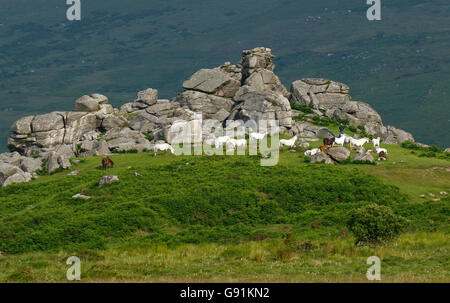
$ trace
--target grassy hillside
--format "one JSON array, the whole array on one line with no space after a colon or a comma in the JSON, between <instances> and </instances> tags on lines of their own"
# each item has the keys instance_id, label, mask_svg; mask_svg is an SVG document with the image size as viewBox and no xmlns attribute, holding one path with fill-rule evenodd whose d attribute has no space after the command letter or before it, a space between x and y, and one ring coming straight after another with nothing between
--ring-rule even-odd
<instances>
[{"instance_id":1,"label":"grassy hillside","mask_svg":"<svg viewBox=\"0 0 450 303\"><path fill-rule=\"evenodd\" d=\"M384 281L448 281L449 225L449 197L439 195L440 191L450 191L450 160L424 157L419 153L397 146L389 146L389 160L380 166L359 164L344 164L327 167L321 164L306 163L303 154L282 151L279 165L272 167L260 167L258 157L241 156L229 157L176 157L171 155L155 157L150 153L114 155L116 167L106 172L99 168L100 158L88 158L73 168L82 171L78 176L67 176L67 171L41 177L27 184L19 184L0 189L0 252L0 281L64 281L67 256L76 255L83 260L83 281L272 281L364 281L367 257L378 254L383 260ZM349 211L372 202L387 206L411 221L407 233L394 242L378 247L355 247L353 235L345 228ZM98 188L97 182L105 173L118 175L121 181ZM71 199L77 192L92 196L91 200ZM134 171L143 175L134 178Z\"/></svg>"},{"instance_id":2,"label":"grassy hillside","mask_svg":"<svg viewBox=\"0 0 450 303\"><path fill-rule=\"evenodd\" d=\"M386 123L411 131L419 141L443 147L450 144L448 128L449 96L449 23L450 4L444 0L412 0L383 1L382 22L368 22L365 16L367 7L364 1L356 0L333 1L255 0L206 1L160 0L150 1L134 0L132 5L119 0L83 2L82 22L68 22L65 18L67 6L61 0L0 0L0 143L0 150L4 150L9 127L14 120L28 114L42 113L54 110L70 110L75 99L82 94L100 92L110 97L113 104L118 105L132 100L137 91L149 87L160 88L161 97L170 98L181 90L181 83L200 68L217 66L225 61L238 62L241 50L261 46L271 47L277 56L277 72L287 87L294 80L305 77L324 77L349 84L354 99L368 102L381 114Z\"/></svg>"}]
</instances>

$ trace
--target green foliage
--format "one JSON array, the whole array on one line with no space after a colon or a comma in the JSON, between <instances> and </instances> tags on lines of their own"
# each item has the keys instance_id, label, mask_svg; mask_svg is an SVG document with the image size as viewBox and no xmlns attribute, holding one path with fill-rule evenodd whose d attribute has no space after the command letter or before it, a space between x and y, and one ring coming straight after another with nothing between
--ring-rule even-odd
<instances>
[{"instance_id":1,"label":"green foliage","mask_svg":"<svg viewBox=\"0 0 450 303\"><path fill-rule=\"evenodd\" d=\"M137 154L138 152L138 150L136 149L131 149L127 150L113 150L112 153L115 154Z\"/></svg>"},{"instance_id":2,"label":"green foliage","mask_svg":"<svg viewBox=\"0 0 450 303\"><path fill-rule=\"evenodd\" d=\"M323 227L337 232L345 223L346 212L367 200L381 204L401 203L405 198L396 187L385 185L376 178L354 169L305 165L293 168L287 166L261 167L257 158L229 157L184 158L171 156L154 158L142 153L115 156L116 167L110 173L118 175L121 181L98 188L97 184L100 177L104 175L103 170L90 169L77 176L66 178L55 175L34 183L11 185L0 190L0 250L11 253L79 247L94 249L103 249L107 242L113 243L127 240L142 246L158 243L173 245L182 243L227 242L253 238L260 226L275 224L295 224L307 230L312 221L323 221ZM132 171L139 171L144 177L135 178L127 167L134 158L141 168ZM85 163L78 165L78 169L97 166L98 160L90 159ZM93 198L90 200L72 200L72 196L80 192ZM139 230L149 233L145 237L134 234Z\"/></svg>"},{"instance_id":3,"label":"green foliage","mask_svg":"<svg viewBox=\"0 0 450 303\"><path fill-rule=\"evenodd\" d=\"M314 114L314 112L312 108L308 106L304 105L302 105L295 103L291 102L291 107L293 110L297 110L303 112L305 114Z\"/></svg>"},{"instance_id":4,"label":"green foliage","mask_svg":"<svg viewBox=\"0 0 450 303\"><path fill-rule=\"evenodd\" d=\"M394 214L391 208L384 206L376 205L378 204L370 204L350 212L350 217L347 223L349 230L353 233L356 238L356 244L370 245L376 244L380 244L393 239L400 235L406 228L408 224L408 220L400 216Z\"/></svg>"},{"instance_id":5,"label":"green foliage","mask_svg":"<svg viewBox=\"0 0 450 303\"><path fill-rule=\"evenodd\" d=\"M142 133L146 138L148 141L153 141L154 139L152 135L150 133L146 132L142 132Z\"/></svg>"},{"instance_id":6,"label":"green foliage","mask_svg":"<svg viewBox=\"0 0 450 303\"><path fill-rule=\"evenodd\" d=\"M426 147L415 144L417 143L407 141L401 144L402 148L408 149L413 151L410 153L416 154L415 151L419 152L418 155L419 157L434 158L445 159L449 159L450 161L450 153L446 153L440 148L434 145L429 146L431 147Z\"/></svg>"}]
</instances>

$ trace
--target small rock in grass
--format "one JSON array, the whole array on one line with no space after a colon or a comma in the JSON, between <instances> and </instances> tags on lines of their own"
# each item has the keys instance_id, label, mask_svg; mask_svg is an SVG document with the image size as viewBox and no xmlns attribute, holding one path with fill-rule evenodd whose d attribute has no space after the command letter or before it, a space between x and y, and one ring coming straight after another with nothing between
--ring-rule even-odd
<instances>
[{"instance_id":1,"label":"small rock in grass","mask_svg":"<svg viewBox=\"0 0 450 303\"><path fill-rule=\"evenodd\" d=\"M419 196L421 197L419 198L425 198L425 195L423 194Z\"/></svg>"},{"instance_id":2,"label":"small rock in grass","mask_svg":"<svg viewBox=\"0 0 450 303\"><path fill-rule=\"evenodd\" d=\"M134 177L142 177L142 175L136 172L134 172Z\"/></svg>"},{"instance_id":3,"label":"small rock in grass","mask_svg":"<svg viewBox=\"0 0 450 303\"><path fill-rule=\"evenodd\" d=\"M432 193L429 193L430 198L431 197L435 197L436 196Z\"/></svg>"},{"instance_id":4,"label":"small rock in grass","mask_svg":"<svg viewBox=\"0 0 450 303\"><path fill-rule=\"evenodd\" d=\"M2 251L0 251L0 256L3 256L4 254L4 252Z\"/></svg>"},{"instance_id":5,"label":"small rock in grass","mask_svg":"<svg viewBox=\"0 0 450 303\"><path fill-rule=\"evenodd\" d=\"M78 160L73 160L71 161L75 164L78 164L82 161Z\"/></svg>"},{"instance_id":6,"label":"small rock in grass","mask_svg":"<svg viewBox=\"0 0 450 303\"><path fill-rule=\"evenodd\" d=\"M68 172L68 176L75 176L79 174L81 172L78 170L74 170L76 171L73 171L69 173Z\"/></svg>"},{"instance_id":7,"label":"small rock in grass","mask_svg":"<svg viewBox=\"0 0 450 303\"><path fill-rule=\"evenodd\" d=\"M81 194L77 194L71 197L75 199L78 198L87 200L92 198L89 196L88 196Z\"/></svg>"},{"instance_id":8,"label":"small rock in grass","mask_svg":"<svg viewBox=\"0 0 450 303\"><path fill-rule=\"evenodd\" d=\"M443 195L447 195L447 192L443 191L441 191L440 194Z\"/></svg>"},{"instance_id":9,"label":"small rock in grass","mask_svg":"<svg viewBox=\"0 0 450 303\"><path fill-rule=\"evenodd\" d=\"M114 182L119 181L119 180L118 176L114 175L109 175L111 176L106 176L102 177L99 181L99 187L100 187L107 183L111 183Z\"/></svg>"}]
</instances>

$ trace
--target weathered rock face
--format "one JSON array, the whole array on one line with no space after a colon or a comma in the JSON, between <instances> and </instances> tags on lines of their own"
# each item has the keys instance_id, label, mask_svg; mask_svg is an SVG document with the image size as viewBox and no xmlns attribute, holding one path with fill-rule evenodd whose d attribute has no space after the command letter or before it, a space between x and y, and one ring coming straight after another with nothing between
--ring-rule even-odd
<instances>
[{"instance_id":1,"label":"weathered rock face","mask_svg":"<svg viewBox=\"0 0 450 303\"><path fill-rule=\"evenodd\" d=\"M271 71L273 71L275 67L273 60L274 57L271 52L272 49L261 47L250 50L244 50L242 54L241 67L242 65L242 80L244 81L254 72L258 69L265 69Z\"/></svg>"},{"instance_id":2,"label":"weathered rock face","mask_svg":"<svg viewBox=\"0 0 450 303\"><path fill-rule=\"evenodd\" d=\"M349 92L349 87L345 84L332 81L327 79L315 78L309 78L293 82L291 86L291 102L302 105L310 106L315 109L324 111L326 116L335 120L347 120L351 126L364 126L368 134L381 137L385 143L390 144L401 143L407 141L414 141L413 136L406 132L389 127L385 127L379 114L367 103L356 101L352 101Z\"/></svg>"},{"instance_id":3,"label":"weathered rock face","mask_svg":"<svg viewBox=\"0 0 450 303\"><path fill-rule=\"evenodd\" d=\"M109 99L105 96L98 94L93 94L89 96L87 95L81 97L75 101L75 105L73 111L77 111L94 112L100 110L100 105L103 104L107 104Z\"/></svg>"},{"instance_id":4,"label":"weathered rock face","mask_svg":"<svg viewBox=\"0 0 450 303\"><path fill-rule=\"evenodd\" d=\"M443 151L446 153L450 153L450 148L447 148Z\"/></svg>"},{"instance_id":5,"label":"weathered rock face","mask_svg":"<svg viewBox=\"0 0 450 303\"><path fill-rule=\"evenodd\" d=\"M203 119L214 119L222 122L228 117L232 109L235 104L235 102L229 99L194 91L186 91L177 96L173 101L178 103L182 106L186 106L191 110L195 112L201 112L203 115Z\"/></svg>"},{"instance_id":6,"label":"weathered rock face","mask_svg":"<svg viewBox=\"0 0 450 303\"><path fill-rule=\"evenodd\" d=\"M183 83L183 88L190 90L200 91L209 94L213 94L221 97L225 97L232 98L235 94L239 88L241 83L235 79L230 76L220 68L216 68L214 69L202 69L194 74L191 78Z\"/></svg>"},{"instance_id":7,"label":"weathered rock face","mask_svg":"<svg viewBox=\"0 0 450 303\"><path fill-rule=\"evenodd\" d=\"M391 144L402 143L407 141L414 142L414 137L409 133L403 130L398 129L392 126L387 126L385 135L383 136L383 140L385 144Z\"/></svg>"},{"instance_id":8,"label":"weathered rock face","mask_svg":"<svg viewBox=\"0 0 450 303\"><path fill-rule=\"evenodd\" d=\"M273 92L278 93L282 95L287 98L289 98L290 94L282 84L278 77L272 71L265 69L257 69L244 81L244 86L240 88L240 91L236 94L235 98L237 98L242 94L241 90L245 91L248 90L252 91Z\"/></svg>"},{"instance_id":9,"label":"weathered rock face","mask_svg":"<svg viewBox=\"0 0 450 303\"><path fill-rule=\"evenodd\" d=\"M16 166L6 163L0 163L0 187L3 187L11 184L18 183L22 183L31 181L32 177L31 173L25 172Z\"/></svg>"},{"instance_id":10,"label":"weathered rock face","mask_svg":"<svg viewBox=\"0 0 450 303\"><path fill-rule=\"evenodd\" d=\"M245 122L251 119L257 122L261 120L279 120L280 127L285 127L290 128L292 125L291 109L289 101L280 94L274 93L249 90L241 93L237 98L238 105L234 108L229 120L242 120Z\"/></svg>"},{"instance_id":11,"label":"weathered rock face","mask_svg":"<svg viewBox=\"0 0 450 303\"><path fill-rule=\"evenodd\" d=\"M349 87L344 84L325 79L308 78L293 82L291 86L292 102L302 105L309 106L318 109L327 110L341 104L341 105L351 100L349 93Z\"/></svg>"}]
</instances>

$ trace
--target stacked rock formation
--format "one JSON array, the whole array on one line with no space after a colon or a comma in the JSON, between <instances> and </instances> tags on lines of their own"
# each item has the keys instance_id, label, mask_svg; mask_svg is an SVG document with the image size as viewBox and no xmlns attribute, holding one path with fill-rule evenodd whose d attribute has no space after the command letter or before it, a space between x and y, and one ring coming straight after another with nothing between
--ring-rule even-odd
<instances>
[{"instance_id":1,"label":"stacked rock formation","mask_svg":"<svg viewBox=\"0 0 450 303\"><path fill-rule=\"evenodd\" d=\"M24 117L12 125L8 146L11 152L0 155L0 187L13 183L27 182L41 170L51 173L59 168L66 168L71 165L70 158L109 154L115 152L135 150L140 151L152 149L157 140L162 140L172 143L178 143L178 134L170 131L171 126L177 125L179 130L186 126L202 128L202 121L212 119L224 124L229 121L240 121L279 120L279 133L313 139L320 128L309 123L293 121L292 116L291 103L295 103L310 106L317 110L323 110L326 116L338 120L347 120L354 126L365 125L367 133L381 136L386 144L414 140L410 134L390 126L383 126L381 118L368 104L351 100L347 85L324 79L305 79L293 82L290 92L285 88L274 71L275 66L271 49L261 47L250 50L243 51L241 62L237 64L226 63L216 68L199 70L183 83L184 91L170 100L158 99L158 90L150 88L139 92L135 100L115 109L108 102L108 98L100 94L85 95L76 100L72 111ZM204 129L200 136L193 136L193 142L201 142L212 135Z\"/></svg>"},{"instance_id":2,"label":"stacked rock formation","mask_svg":"<svg viewBox=\"0 0 450 303\"><path fill-rule=\"evenodd\" d=\"M326 116L335 120L347 120L351 126L364 126L367 133L376 136L381 137L385 144L390 144L401 143L407 141L414 141L413 136L409 133L391 126L384 126L380 116L369 104L358 101L352 101L351 97L349 94L350 89L347 85L326 79L309 79L298 80L292 83L291 88L291 102L302 105L309 106L317 110L324 110Z\"/></svg>"}]
</instances>

